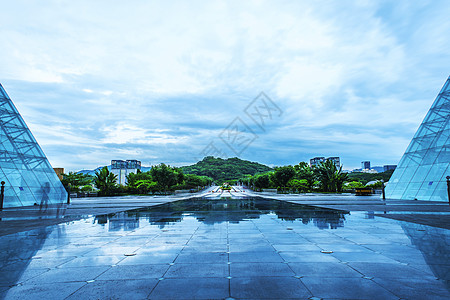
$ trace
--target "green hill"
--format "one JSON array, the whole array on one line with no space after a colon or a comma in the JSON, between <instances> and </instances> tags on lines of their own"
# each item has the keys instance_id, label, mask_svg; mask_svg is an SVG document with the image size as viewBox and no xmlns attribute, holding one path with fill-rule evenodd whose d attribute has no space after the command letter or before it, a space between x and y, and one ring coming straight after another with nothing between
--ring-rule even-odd
<instances>
[{"instance_id":1,"label":"green hill","mask_svg":"<svg viewBox=\"0 0 450 300\"><path fill-rule=\"evenodd\" d=\"M202 160L193 165L181 167L185 174L194 174L204 176L209 176L219 183L226 181L236 180L246 175L253 175L273 170L269 167L259 163L242 160L236 157L227 159L215 158L211 156L207 156Z\"/></svg>"}]
</instances>

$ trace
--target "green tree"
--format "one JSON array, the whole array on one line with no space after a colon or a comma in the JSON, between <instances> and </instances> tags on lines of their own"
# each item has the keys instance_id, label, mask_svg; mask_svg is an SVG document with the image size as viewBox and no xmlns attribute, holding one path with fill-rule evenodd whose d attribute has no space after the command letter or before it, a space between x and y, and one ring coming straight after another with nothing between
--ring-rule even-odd
<instances>
[{"instance_id":1,"label":"green tree","mask_svg":"<svg viewBox=\"0 0 450 300\"><path fill-rule=\"evenodd\" d=\"M265 173L265 174L256 175L254 179L254 186L258 189L260 190L264 188L268 188L270 184L270 175L269 173Z\"/></svg>"},{"instance_id":2,"label":"green tree","mask_svg":"<svg viewBox=\"0 0 450 300\"><path fill-rule=\"evenodd\" d=\"M131 173L126 176L127 180L127 185L131 187L135 186L135 183L140 180L152 180L152 175L151 177L150 171L146 172L142 172L139 170L137 170L137 173Z\"/></svg>"},{"instance_id":3,"label":"green tree","mask_svg":"<svg viewBox=\"0 0 450 300\"><path fill-rule=\"evenodd\" d=\"M324 162L320 163L318 167L315 169L317 173L318 178L321 183L322 190L325 192L341 192L344 181L347 180L347 174L342 172L342 165L338 169L332 160L327 160Z\"/></svg>"},{"instance_id":4,"label":"green tree","mask_svg":"<svg viewBox=\"0 0 450 300\"><path fill-rule=\"evenodd\" d=\"M136 192L140 194L147 194L151 192L154 193L157 189L157 183L151 180L148 180L145 179L141 180L136 180L138 181L134 182L133 187Z\"/></svg>"},{"instance_id":5,"label":"green tree","mask_svg":"<svg viewBox=\"0 0 450 300\"><path fill-rule=\"evenodd\" d=\"M308 190L309 189L309 185L307 180L305 179L300 179L300 180L292 178L287 184L287 186L291 187L292 189L297 191L300 192L304 192Z\"/></svg>"},{"instance_id":6,"label":"green tree","mask_svg":"<svg viewBox=\"0 0 450 300\"><path fill-rule=\"evenodd\" d=\"M165 194L166 194L168 189L174 185L177 184L180 176L176 170L174 170L178 168L173 168L164 164L165 163L160 164L152 167L150 171L152 177L158 184Z\"/></svg>"},{"instance_id":7,"label":"green tree","mask_svg":"<svg viewBox=\"0 0 450 300\"><path fill-rule=\"evenodd\" d=\"M356 181L350 181L352 182L348 182L344 184L345 189L350 190L357 188L361 188L364 187L364 184L360 183L362 182Z\"/></svg>"},{"instance_id":8,"label":"green tree","mask_svg":"<svg viewBox=\"0 0 450 300\"><path fill-rule=\"evenodd\" d=\"M114 189L116 186L117 175L114 174L110 172L106 166L99 171L95 171L94 182L95 186L100 190L99 194L104 195L110 195L113 193Z\"/></svg>"},{"instance_id":9,"label":"green tree","mask_svg":"<svg viewBox=\"0 0 450 300\"><path fill-rule=\"evenodd\" d=\"M314 169L309 166L310 165L305 162L300 162L299 164L294 166L295 171L296 169L296 174L295 178L301 180L306 180L307 182L307 190L312 190L313 186L314 186L315 178Z\"/></svg>"},{"instance_id":10,"label":"green tree","mask_svg":"<svg viewBox=\"0 0 450 300\"><path fill-rule=\"evenodd\" d=\"M296 174L294 167L290 166L284 166L276 168L271 177L272 181L278 186L283 188L287 186L287 184Z\"/></svg>"},{"instance_id":11,"label":"green tree","mask_svg":"<svg viewBox=\"0 0 450 300\"><path fill-rule=\"evenodd\" d=\"M91 185L94 177L86 174L70 172L67 174L62 174L63 178L61 181L63 185L67 188L70 183L71 190L76 191L77 191L82 187L89 185Z\"/></svg>"}]
</instances>

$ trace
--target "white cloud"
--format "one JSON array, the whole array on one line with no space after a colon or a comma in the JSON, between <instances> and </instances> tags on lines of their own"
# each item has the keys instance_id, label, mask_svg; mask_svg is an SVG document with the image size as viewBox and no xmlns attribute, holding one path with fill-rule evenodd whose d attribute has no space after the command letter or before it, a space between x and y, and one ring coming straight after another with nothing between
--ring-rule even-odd
<instances>
[{"instance_id":1,"label":"white cloud","mask_svg":"<svg viewBox=\"0 0 450 300\"><path fill-rule=\"evenodd\" d=\"M35 3L27 1L14 1L3 5L0 14L0 33L2 37L0 78L41 142L62 163L82 166L118 153L154 160L186 161L186 156L194 156L229 122L239 115L252 98L264 90L285 112L276 131L277 145L270 145L273 133L260 133L259 143L271 149L274 162L266 162L277 164L277 153L296 148L290 144L293 134L301 136L303 141L345 141L349 147L338 149L356 163L366 141L372 146L374 156L381 152L389 159L402 155L401 144L408 140L428 108L448 73L450 35L449 6L443 1L431 1L427 3L355 1L336 2L286 1L193 1L189 2L139 1L116 2L85 1ZM92 145L92 156L58 153L58 142L61 146ZM392 136L379 139L380 126L387 132L400 135L396 139ZM351 127L359 129L354 133L344 131ZM255 148L254 155L267 149Z\"/></svg>"}]
</instances>

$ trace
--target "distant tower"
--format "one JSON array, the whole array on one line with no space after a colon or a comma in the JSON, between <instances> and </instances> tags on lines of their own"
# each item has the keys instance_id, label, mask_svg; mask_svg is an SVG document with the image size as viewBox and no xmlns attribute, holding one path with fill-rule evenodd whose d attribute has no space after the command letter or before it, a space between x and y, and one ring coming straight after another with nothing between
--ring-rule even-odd
<instances>
[{"instance_id":1,"label":"distant tower","mask_svg":"<svg viewBox=\"0 0 450 300\"><path fill-rule=\"evenodd\" d=\"M370 161L362 161L361 164L361 168L362 170L366 169L370 170Z\"/></svg>"},{"instance_id":2,"label":"distant tower","mask_svg":"<svg viewBox=\"0 0 450 300\"><path fill-rule=\"evenodd\" d=\"M310 160L310 167L316 166L325 161L325 157L315 157L311 159Z\"/></svg>"},{"instance_id":3,"label":"distant tower","mask_svg":"<svg viewBox=\"0 0 450 300\"><path fill-rule=\"evenodd\" d=\"M59 204L67 202L67 193L48 160L1 84L0 85L0 179L6 182L5 186L4 207L11 207L28 206L45 203L45 205Z\"/></svg>"},{"instance_id":4,"label":"distant tower","mask_svg":"<svg viewBox=\"0 0 450 300\"><path fill-rule=\"evenodd\" d=\"M325 160L330 160L334 163L337 168L340 168L340 157L329 157Z\"/></svg>"},{"instance_id":5,"label":"distant tower","mask_svg":"<svg viewBox=\"0 0 450 300\"><path fill-rule=\"evenodd\" d=\"M117 175L117 183L123 185L127 184L126 176L130 174L131 173L136 173L138 172L136 171L141 169L141 161L135 160L112 160L111 163L111 172L116 175Z\"/></svg>"}]
</instances>

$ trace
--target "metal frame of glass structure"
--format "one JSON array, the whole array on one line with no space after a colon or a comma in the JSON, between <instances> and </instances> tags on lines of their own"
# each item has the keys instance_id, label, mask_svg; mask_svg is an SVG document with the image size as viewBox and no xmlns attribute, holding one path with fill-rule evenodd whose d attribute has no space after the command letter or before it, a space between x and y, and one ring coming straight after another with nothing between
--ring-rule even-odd
<instances>
[{"instance_id":1,"label":"metal frame of glass structure","mask_svg":"<svg viewBox=\"0 0 450 300\"><path fill-rule=\"evenodd\" d=\"M386 198L390 199L419 200L448 201L446 176L450 175L450 77L449 77L432 105L404 154L386 187Z\"/></svg>"},{"instance_id":2,"label":"metal frame of glass structure","mask_svg":"<svg viewBox=\"0 0 450 300\"><path fill-rule=\"evenodd\" d=\"M48 205L64 203L67 198L67 193L39 145L1 84L0 85L0 180L5 181L5 186L4 207L12 207L36 205Z\"/></svg>"}]
</instances>

